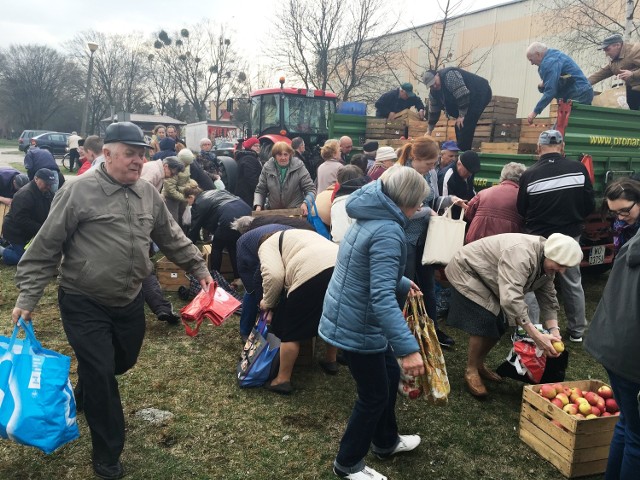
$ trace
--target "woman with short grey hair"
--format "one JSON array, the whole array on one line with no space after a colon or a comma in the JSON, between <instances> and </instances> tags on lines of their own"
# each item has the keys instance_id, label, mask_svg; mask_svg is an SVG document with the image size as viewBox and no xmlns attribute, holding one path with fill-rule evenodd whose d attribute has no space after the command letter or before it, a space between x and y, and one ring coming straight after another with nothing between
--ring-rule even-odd
<instances>
[{"instance_id":1,"label":"woman with short grey hair","mask_svg":"<svg viewBox=\"0 0 640 480\"><path fill-rule=\"evenodd\" d=\"M521 233L524 223L523 217L518 213L516 204L519 187L519 179L526 168L522 163L510 162L504 166L501 172L500 183L487 189L481 191L469 201L465 214L465 218L470 225L466 237L466 243L470 243L481 238L502 233Z\"/></svg>"},{"instance_id":2,"label":"woman with short grey hair","mask_svg":"<svg viewBox=\"0 0 640 480\"><path fill-rule=\"evenodd\" d=\"M403 302L406 295L417 295L421 292L414 282L403 276L407 250L404 228L409 218L419 210L430 189L423 178L415 169L394 166L387 170L378 181L370 183L351 194L346 203L347 214L356 220L346 233L340 244L337 261L325 295L318 335L329 344L341 348L357 387L357 398L334 463L334 473L343 478L381 480L387 478L365 465L364 459L370 448L378 457L385 458L415 449L420 443L419 435L399 435L395 416L395 406L400 375L399 357L403 370L410 375L420 375L425 371L417 342L406 324L399 301Z\"/></svg>"}]
</instances>

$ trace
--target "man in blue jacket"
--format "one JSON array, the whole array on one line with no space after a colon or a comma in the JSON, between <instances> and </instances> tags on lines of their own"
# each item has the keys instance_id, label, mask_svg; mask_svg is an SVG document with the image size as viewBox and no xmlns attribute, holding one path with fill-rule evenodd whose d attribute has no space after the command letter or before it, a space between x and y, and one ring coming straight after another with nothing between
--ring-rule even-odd
<instances>
[{"instance_id":1,"label":"man in blue jacket","mask_svg":"<svg viewBox=\"0 0 640 480\"><path fill-rule=\"evenodd\" d=\"M526 55L531 64L538 66L538 72L542 81L538 89L544 94L532 112L527 117L529 125L541 113L554 98L566 101L570 100L584 104L590 105L593 99L593 89L582 71L572 58L558 50L549 48L544 44L535 41L528 47Z\"/></svg>"}]
</instances>

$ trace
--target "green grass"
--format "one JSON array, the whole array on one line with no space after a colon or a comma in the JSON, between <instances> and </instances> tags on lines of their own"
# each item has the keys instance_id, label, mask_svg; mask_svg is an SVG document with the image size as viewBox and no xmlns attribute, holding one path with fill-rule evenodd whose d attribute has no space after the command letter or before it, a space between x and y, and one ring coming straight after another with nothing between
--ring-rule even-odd
<instances>
[{"instance_id":1,"label":"green grass","mask_svg":"<svg viewBox=\"0 0 640 480\"><path fill-rule=\"evenodd\" d=\"M198 337L189 339L181 328L159 323L149 312L146 338L137 366L119 379L127 426L127 441L122 458L131 479L332 479L331 466L355 398L354 383L344 366L336 377L325 376L317 366L296 368L293 379L297 391L290 397L281 397L261 389L240 390L233 375L241 346L238 333L238 318L234 317L220 327L203 326ZM405 479L561 479L559 472L519 440L518 431L522 385L514 381L488 386L492 395L485 401L477 401L466 392L462 378L466 356L466 335L449 328L458 343L454 351L445 352L452 390L449 405L436 408L421 400L398 399L397 414L401 433L420 433L424 442L415 452L387 461L367 457L367 463L394 480ZM47 456L34 449L0 440L0 479L92 479L90 464L91 445L89 432L83 416L79 415L81 438ZM39 305L34 322L38 337L46 347L72 355L63 333L55 298L56 289L52 282ZM605 372L579 345L567 344L571 357L567 380L594 378L607 381ZM10 335L10 314L17 294L12 280L15 269L3 265L0 269L0 312L5 320L0 329L0 334ZM135 412L148 406L168 410L175 414L174 420L165 427L153 427L136 418ZM590 319L607 277L584 278ZM505 358L510 347L508 338L504 338L490 355L489 364L496 367ZM73 361L71 379L75 382L75 365ZM176 308L182 303L173 297Z\"/></svg>"},{"instance_id":2,"label":"green grass","mask_svg":"<svg viewBox=\"0 0 640 480\"><path fill-rule=\"evenodd\" d=\"M9 140L5 139L0 139L0 148L15 148L16 151L18 151L18 140L16 139Z\"/></svg>"}]
</instances>

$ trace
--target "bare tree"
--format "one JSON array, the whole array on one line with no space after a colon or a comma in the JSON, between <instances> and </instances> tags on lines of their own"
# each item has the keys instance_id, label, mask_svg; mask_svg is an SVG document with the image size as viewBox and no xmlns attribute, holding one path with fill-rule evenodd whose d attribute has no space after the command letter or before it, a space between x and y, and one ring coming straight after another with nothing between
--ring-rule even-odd
<instances>
[{"instance_id":1,"label":"bare tree","mask_svg":"<svg viewBox=\"0 0 640 480\"><path fill-rule=\"evenodd\" d=\"M390 21L391 13L386 7L386 3L382 0L358 0L350 3L346 13L345 28L346 33L342 39L343 43L333 50L330 58L337 64L333 74L328 83L343 101L352 100L372 101L379 96L380 72L386 70L389 55L398 49L397 38L390 35L397 25L397 21Z\"/></svg>"},{"instance_id":2,"label":"bare tree","mask_svg":"<svg viewBox=\"0 0 640 480\"><path fill-rule=\"evenodd\" d=\"M159 60L167 65L170 77L180 89L183 96L195 111L198 119L204 121L207 117L207 102L213 98L219 115L219 107L228 97L232 87L241 77L238 70L239 56L233 47L230 37L223 27L216 29L210 23L206 21L196 25L189 30L185 28L172 37L164 30L159 33L154 45Z\"/></svg>"},{"instance_id":3,"label":"bare tree","mask_svg":"<svg viewBox=\"0 0 640 480\"><path fill-rule=\"evenodd\" d=\"M441 19L431 25L426 35L423 33L424 27L411 26L411 31L413 36L418 42L420 48L426 55L419 54L417 58L413 58L405 51L401 52L399 63L409 71L411 77L417 81L421 81L423 74L426 70L437 70L449 66L478 71L487 59L490 53L489 49L479 56L475 56L475 48L469 48L463 51L457 52L454 47L454 40L456 29L456 24L464 13L462 9L464 2L460 0L446 0L446 2L437 1L441 14ZM398 71L397 63L389 63L389 68L396 80L401 81L394 72Z\"/></svg>"},{"instance_id":4,"label":"bare tree","mask_svg":"<svg viewBox=\"0 0 640 480\"><path fill-rule=\"evenodd\" d=\"M581 0L550 0L540 4L539 8L543 11L552 13L555 22L565 27L558 33L562 41L562 48L572 55L587 50L592 50L595 45L599 45L605 37L617 33L623 33L626 40L637 39L640 34L639 30L640 26L633 20L638 6L638 0Z\"/></svg>"},{"instance_id":5,"label":"bare tree","mask_svg":"<svg viewBox=\"0 0 640 480\"><path fill-rule=\"evenodd\" d=\"M269 55L288 73L302 81L305 87L326 90L329 82L337 67L336 58L332 56L331 51L343 44L344 32L346 28L343 18L347 7L347 0L320 0L313 2L309 0L285 0L277 19L281 26L273 32L273 40Z\"/></svg>"},{"instance_id":6,"label":"bare tree","mask_svg":"<svg viewBox=\"0 0 640 480\"><path fill-rule=\"evenodd\" d=\"M88 126L88 132L95 132L100 119L105 117L110 110L140 113L148 113L151 109L148 92L145 83L147 76L145 47L138 35L129 35L105 34L91 29L78 34L70 41L65 44L65 48L75 60L78 67L86 72L89 63L89 53L86 47L88 41L99 43L99 48L94 54L94 69L90 95L90 112ZM85 72L81 78L86 79Z\"/></svg>"},{"instance_id":7,"label":"bare tree","mask_svg":"<svg viewBox=\"0 0 640 480\"><path fill-rule=\"evenodd\" d=\"M16 119L23 128L41 128L67 105L81 89L76 80L80 74L73 62L56 50L43 45L12 45L6 50L0 50L0 103L7 114Z\"/></svg>"}]
</instances>

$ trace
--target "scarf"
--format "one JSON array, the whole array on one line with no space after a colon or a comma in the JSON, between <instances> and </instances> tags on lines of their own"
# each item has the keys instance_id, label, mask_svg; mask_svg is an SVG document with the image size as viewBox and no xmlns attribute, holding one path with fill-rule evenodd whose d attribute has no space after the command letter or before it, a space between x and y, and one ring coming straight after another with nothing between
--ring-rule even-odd
<instances>
[{"instance_id":1,"label":"scarf","mask_svg":"<svg viewBox=\"0 0 640 480\"><path fill-rule=\"evenodd\" d=\"M279 165L276 160L275 164L277 171L278 171L280 184L282 186L284 183L289 166L289 164L283 167Z\"/></svg>"}]
</instances>

